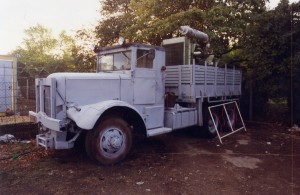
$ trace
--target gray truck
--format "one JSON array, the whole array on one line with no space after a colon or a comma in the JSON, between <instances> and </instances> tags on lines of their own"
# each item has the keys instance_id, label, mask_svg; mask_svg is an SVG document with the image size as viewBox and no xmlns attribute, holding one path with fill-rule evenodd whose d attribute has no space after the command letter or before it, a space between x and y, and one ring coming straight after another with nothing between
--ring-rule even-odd
<instances>
[{"instance_id":1,"label":"gray truck","mask_svg":"<svg viewBox=\"0 0 300 195\"><path fill-rule=\"evenodd\" d=\"M208 36L204 33L183 25L180 30L186 36L164 40L161 47L143 44L127 43L122 42L118 45L108 47L94 48L97 55L97 73L57 73L51 74L46 78L36 78L36 112L29 111L31 120L39 123L43 132L36 137L37 144L46 148L63 149L72 148L80 134L85 133L85 147L87 155L92 159L104 165L117 163L123 160L128 154L131 148L133 139L133 133L142 133L149 137L171 132L177 129L194 126L205 126L201 130L211 137L216 136L220 120L218 115L208 111L208 106L217 102L227 102L237 99L241 92L242 71L237 69L221 68L215 64L210 66L205 56L202 65L198 64L197 56L205 54L205 48L209 48ZM228 121L232 128L236 120L236 115L226 112ZM197 41L206 47L197 50Z\"/></svg>"}]
</instances>

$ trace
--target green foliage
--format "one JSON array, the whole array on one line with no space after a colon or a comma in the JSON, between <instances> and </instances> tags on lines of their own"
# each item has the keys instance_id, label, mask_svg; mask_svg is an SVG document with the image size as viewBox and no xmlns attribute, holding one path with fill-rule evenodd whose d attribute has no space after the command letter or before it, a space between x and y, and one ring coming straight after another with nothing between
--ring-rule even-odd
<instances>
[{"instance_id":1,"label":"green foliage","mask_svg":"<svg viewBox=\"0 0 300 195\"><path fill-rule=\"evenodd\" d=\"M96 27L96 33L99 40L99 45L103 46L113 44L120 35L132 42L142 42L156 45L160 45L163 39L180 36L177 28L182 25L188 25L192 27L203 31L209 34L216 56L220 57L234 50L241 48L242 46L238 44L238 40L245 35L246 28L251 19L254 15L265 11L265 0L253 0L241 1L237 0L227 1L195 0L172 0L168 1L156 0L134 0L128 1L120 0L114 3L109 0L103 0L104 5L102 12L106 18Z\"/></svg>"},{"instance_id":2,"label":"green foliage","mask_svg":"<svg viewBox=\"0 0 300 195\"><path fill-rule=\"evenodd\" d=\"M118 40L121 30L131 25L132 23L133 22L130 14L124 14L126 15L117 16L113 16L99 23L99 24L95 29L96 36L98 39L99 40L98 43L99 46L106 46L114 44Z\"/></svg>"},{"instance_id":3,"label":"green foliage","mask_svg":"<svg viewBox=\"0 0 300 195\"><path fill-rule=\"evenodd\" d=\"M293 82L292 94L291 94L293 98L291 103L292 105L293 111L292 109L293 115L293 122L300 126L300 2L296 3L291 5L292 18L291 35L291 41L292 45L291 52L291 58L292 56L290 63L292 67L291 68L292 84Z\"/></svg>"},{"instance_id":4,"label":"green foliage","mask_svg":"<svg viewBox=\"0 0 300 195\"><path fill-rule=\"evenodd\" d=\"M76 44L75 45L72 49L72 56L74 61L74 65L73 70L77 72L95 72L96 62L96 57L94 52L93 51L94 48L92 46L96 43L96 39L94 35L92 30L88 29L81 29L83 30L78 30L76 34L75 39Z\"/></svg>"},{"instance_id":5,"label":"green foliage","mask_svg":"<svg viewBox=\"0 0 300 195\"><path fill-rule=\"evenodd\" d=\"M25 69L25 73L32 77L39 74L45 74L48 70L52 68L52 65L48 62L53 62L57 60L53 54L58 43L58 42L52 35L51 31L45 28L41 25L34 26L36 27L31 27L25 31L26 37L23 42L23 47L18 47L13 53L19 56L19 61L21 68Z\"/></svg>"},{"instance_id":6,"label":"green foliage","mask_svg":"<svg viewBox=\"0 0 300 195\"><path fill-rule=\"evenodd\" d=\"M129 13L131 11L129 7L130 0L100 0L100 2L102 5L102 13L105 15L116 15L120 14Z\"/></svg>"},{"instance_id":7,"label":"green foliage","mask_svg":"<svg viewBox=\"0 0 300 195\"><path fill-rule=\"evenodd\" d=\"M299 36L300 29L299 22L296 23L292 30L291 21L291 7L288 3L288 1L281 1L275 10L268 11L254 17L253 21L249 26L247 30L248 35L242 40L245 47L242 53L246 61L244 65L246 68L246 79L253 79L254 85L254 93L261 95L256 99L264 99L264 103L269 99L286 97L290 100L291 82L291 61L292 57L291 50L291 46L294 45L295 48L293 53L299 52L299 46L297 49L295 46L299 44Z\"/></svg>"},{"instance_id":8,"label":"green foliage","mask_svg":"<svg viewBox=\"0 0 300 195\"><path fill-rule=\"evenodd\" d=\"M132 1L130 5L133 10L135 21L132 25L126 28L121 31L121 35L129 39L129 41L136 42L142 42L149 43L155 45L160 45L163 39L174 37L179 35L178 31L178 27L182 25L201 25L202 23L203 14L201 9L194 8L190 8L191 1L177 1L175 4L174 1L144 0L146 1Z\"/></svg>"},{"instance_id":9,"label":"green foliage","mask_svg":"<svg viewBox=\"0 0 300 195\"><path fill-rule=\"evenodd\" d=\"M244 87L246 99L250 89L254 95L254 107L261 108L270 99L286 98L290 103L291 79L291 71L295 76L294 86L299 86L299 78L297 74L299 70L300 33L299 19L293 21L293 26L291 25L292 11L299 12L300 2L289 5L287 0L281 0L275 10L266 10L265 4L268 0L192 0L171 0L167 1L159 0L120 0L116 1L108 0L101 0L104 4L102 13L105 17L96 28L97 37L101 46L110 45L116 42L116 38L121 35L131 42L141 42L156 45L160 45L163 39L180 36L177 28L182 25L188 25L199 30L203 31L209 35L211 44L214 50L214 54L220 61L220 63L233 64L241 67L244 71Z\"/></svg>"},{"instance_id":10,"label":"green foliage","mask_svg":"<svg viewBox=\"0 0 300 195\"><path fill-rule=\"evenodd\" d=\"M18 62L19 64L19 75L33 78L38 77L44 77L54 72L77 71L88 71L95 68L95 63L94 56L89 58L89 53L82 53L86 50L83 50L82 45L77 44L78 40L66 34L66 32L61 32L58 38L54 37L50 29L48 29L43 26L38 24L25 30L26 37L23 41L23 46L19 46L12 54L19 56Z\"/></svg>"},{"instance_id":11,"label":"green foliage","mask_svg":"<svg viewBox=\"0 0 300 195\"><path fill-rule=\"evenodd\" d=\"M103 7L101 13L103 16L104 14L105 19L99 22L98 26L96 26L95 31L96 37L98 40L98 45L101 46L106 46L111 45L115 43L119 37L121 30L128 27L128 26L132 25L133 21L131 8L130 10L129 6L130 0L101 0L102 5Z\"/></svg>"}]
</instances>

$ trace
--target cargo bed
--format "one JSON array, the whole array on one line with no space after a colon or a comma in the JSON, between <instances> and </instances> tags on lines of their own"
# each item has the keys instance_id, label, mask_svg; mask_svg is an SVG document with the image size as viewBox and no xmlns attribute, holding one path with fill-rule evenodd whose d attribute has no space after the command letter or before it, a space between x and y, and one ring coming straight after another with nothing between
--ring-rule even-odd
<instances>
[{"instance_id":1,"label":"cargo bed","mask_svg":"<svg viewBox=\"0 0 300 195\"><path fill-rule=\"evenodd\" d=\"M196 102L196 99L201 98L218 98L222 100L230 99L235 96L241 95L241 90L242 74L241 70L235 69L236 68L230 69L225 66L225 68L221 68L216 66L200 65L178 65L174 66L166 66L166 78L165 80L166 92L173 92L178 97L176 101L189 102Z\"/></svg>"}]
</instances>

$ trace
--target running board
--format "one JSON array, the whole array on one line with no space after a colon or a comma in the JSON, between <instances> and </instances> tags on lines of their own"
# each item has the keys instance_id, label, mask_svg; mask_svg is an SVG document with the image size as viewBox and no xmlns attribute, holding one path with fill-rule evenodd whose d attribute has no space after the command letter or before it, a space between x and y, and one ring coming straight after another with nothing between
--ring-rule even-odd
<instances>
[{"instance_id":1,"label":"running board","mask_svg":"<svg viewBox=\"0 0 300 195\"><path fill-rule=\"evenodd\" d=\"M45 148L46 150L50 148L50 149L54 148L54 138L52 137L47 136L44 134L39 134L37 135L36 136L36 144L41 146Z\"/></svg>"},{"instance_id":2,"label":"running board","mask_svg":"<svg viewBox=\"0 0 300 195\"><path fill-rule=\"evenodd\" d=\"M153 129L150 130L147 130L147 136L150 137L163 134L171 132L172 130L171 128L163 127L159 128Z\"/></svg>"}]
</instances>

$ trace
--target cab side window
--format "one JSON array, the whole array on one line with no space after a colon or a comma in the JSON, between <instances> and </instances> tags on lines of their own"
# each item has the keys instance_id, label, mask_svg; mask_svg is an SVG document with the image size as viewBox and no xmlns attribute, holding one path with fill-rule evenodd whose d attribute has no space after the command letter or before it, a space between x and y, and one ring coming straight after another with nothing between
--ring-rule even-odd
<instances>
[{"instance_id":1,"label":"cab side window","mask_svg":"<svg viewBox=\"0 0 300 195\"><path fill-rule=\"evenodd\" d=\"M137 52L137 67L140 68L153 68L153 62L154 58L149 57L149 51L147 50L138 49Z\"/></svg>"}]
</instances>

